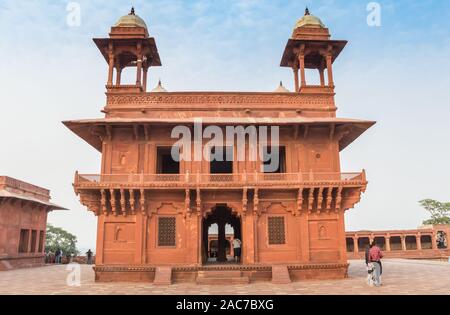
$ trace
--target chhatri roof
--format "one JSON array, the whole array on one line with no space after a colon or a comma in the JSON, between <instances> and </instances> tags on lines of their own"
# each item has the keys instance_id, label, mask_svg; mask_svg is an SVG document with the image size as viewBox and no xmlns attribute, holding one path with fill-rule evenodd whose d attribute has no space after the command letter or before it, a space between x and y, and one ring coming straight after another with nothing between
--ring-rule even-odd
<instances>
[{"instance_id":1,"label":"chhatri roof","mask_svg":"<svg viewBox=\"0 0 450 315\"><path fill-rule=\"evenodd\" d=\"M285 117L281 118L263 117L201 117L201 121L203 125L211 125L234 126L238 125L283 126L328 126L332 125L336 128L344 128L348 127L348 130L344 133L340 142L340 149L341 151L353 142L368 129L374 125L375 121L369 121L353 119L328 117L309 117L299 116L297 117ZM99 151L102 152L102 136L93 131L92 127L97 126L117 126L150 125L156 126L167 125L192 125L199 121L200 117L172 118L107 118L80 120L64 121L64 125Z\"/></svg>"},{"instance_id":2,"label":"chhatri roof","mask_svg":"<svg viewBox=\"0 0 450 315\"><path fill-rule=\"evenodd\" d=\"M137 15L135 13L134 7L132 7L131 12L127 15L121 17L115 25L115 27L142 27L146 29L148 29L146 24L144 20Z\"/></svg>"}]
</instances>

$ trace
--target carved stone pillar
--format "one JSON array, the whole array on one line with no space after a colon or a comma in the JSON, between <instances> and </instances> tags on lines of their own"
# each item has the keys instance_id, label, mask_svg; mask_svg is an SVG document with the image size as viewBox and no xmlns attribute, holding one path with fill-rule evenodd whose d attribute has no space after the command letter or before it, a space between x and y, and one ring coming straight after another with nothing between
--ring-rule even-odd
<instances>
[{"instance_id":1,"label":"carved stone pillar","mask_svg":"<svg viewBox=\"0 0 450 315\"><path fill-rule=\"evenodd\" d=\"M420 232L417 236L416 234L416 242L417 250L422 250L421 241L421 236Z\"/></svg>"},{"instance_id":2,"label":"carved stone pillar","mask_svg":"<svg viewBox=\"0 0 450 315\"><path fill-rule=\"evenodd\" d=\"M121 80L122 68L118 67L116 67L116 84L118 87L121 83Z\"/></svg>"},{"instance_id":3,"label":"carved stone pillar","mask_svg":"<svg viewBox=\"0 0 450 315\"><path fill-rule=\"evenodd\" d=\"M386 236L385 239L386 247L386 251L390 252L391 251L390 240L390 236Z\"/></svg>"},{"instance_id":4,"label":"carved stone pillar","mask_svg":"<svg viewBox=\"0 0 450 315\"><path fill-rule=\"evenodd\" d=\"M137 48L137 70L136 81L136 85L140 86L141 85L142 73L143 55L142 57L142 44L140 43L138 43Z\"/></svg>"},{"instance_id":5,"label":"carved stone pillar","mask_svg":"<svg viewBox=\"0 0 450 315\"><path fill-rule=\"evenodd\" d=\"M222 220L221 219L218 223L217 221L218 227L218 261L221 262L225 262L227 261L226 252L226 231L225 227L226 223Z\"/></svg>"},{"instance_id":6,"label":"carved stone pillar","mask_svg":"<svg viewBox=\"0 0 450 315\"><path fill-rule=\"evenodd\" d=\"M320 80L320 84L322 87L325 86L324 70L325 69L321 68L319 70Z\"/></svg>"},{"instance_id":7,"label":"carved stone pillar","mask_svg":"<svg viewBox=\"0 0 450 315\"><path fill-rule=\"evenodd\" d=\"M354 247L354 252L357 253L359 252L359 250L358 237L354 236L356 237L353 237Z\"/></svg>"},{"instance_id":8,"label":"carved stone pillar","mask_svg":"<svg viewBox=\"0 0 450 315\"><path fill-rule=\"evenodd\" d=\"M437 250L438 249L436 240L436 236L434 232L433 233L431 237L432 247L433 250Z\"/></svg>"},{"instance_id":9,"label":"carved stone pillar","mask_svg":"<svg viewBox=\"0 0 450 315\"><path fill-rule=\"evenodd\" d=\"M109 86L113 85L113 79L114 67L115 57L113 51L113 47L114 46L110 45L109 50L109 65L108 80L107 85Z\"/></svg>"},{"instance_id":10,"label":"carved stone pillar","mask_svg":"<svg viewBox=\"0 0 450 315\"><path fill-rule=\"evenodd\" d=\"M143 72L143 91L145 92L147 91L147 87L148 71L148 67L144 67Z\"/></svg>"},{"instance_id":11,"label":"carved stone pillar","mask_svg":"<svg viewBox=\"0 0 450 315\"><path fill-rule=\"evenodd\" d=\"M298 93L300 89L299 82L299 69L297 65L293 68L294 74L295 90L296 93Z\"/></svg>"},{"instance_id":12,"label":"carved stone pillar","mask_svg":"<svg viewBox=\"0 0 450 315\"><path fill-rule=\"evenodd\" d=\"M300 53L298 58L299 58L300 71L301 81L301 87L302 87L306 86L306 82L305 67L305 57L303 49Z\"/></svg>"},{"instance_id":13,"label":"carved stone pillar","mask_svg":"<svg viewBox=\"0 0 450 315\"><path fill-rule=\"evenodd\" d=\"M406 251L406 237L402 235L401 237L402 251Z\"/></svg>"},{"instance_id":14,"label":"carved stone pillar","mask_svg":"<svg viewBox=\"0 0 450 315\"><path fill-rule=\"evenodd\" d=\"M332 66L332 57L331 53L328 53L326 57L327 66L328 80L328 86L330 87L334 87L333 75Z\"/></svg>"}]
</instances>

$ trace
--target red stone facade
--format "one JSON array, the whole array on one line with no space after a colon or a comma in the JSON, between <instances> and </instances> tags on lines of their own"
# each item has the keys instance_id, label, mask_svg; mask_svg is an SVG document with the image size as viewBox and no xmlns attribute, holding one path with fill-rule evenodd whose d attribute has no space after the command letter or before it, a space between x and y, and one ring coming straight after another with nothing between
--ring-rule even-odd
<instances>
[{"instance_id":1,"label":"red stone facade","mask_svg":"<svg viewBox=\"0 0 450 315\"><path fill-rule=\"evenodd\" d=\"M371 121L337 118L336 111L332 65L347 42L330 40L328 29L306 23L296 29L285 50L282 65L294 71L295 92L166 92L160 89L148 93L146 85L148 69L161 64L154 39L148 36L148 29L142 26L143 21L131 13L111 29L110 37L94 40L109 65L106 105L103 110L105 118L63 122L66 126L103 154L100 174L86 175L76 173L74 187L81 202L98 217L96 276L97 281L155 281L160 284L181 281L195 281L217 271L227 273L235 281L275 280L278 274L293 281L302 279L344 278L347 272L344 213L358 202L367 185L366 172L343 173L340 166L340 153L375 123ZM226 165L229 169L225 172L216 172L213 164L207 160L181 162L166 169L168 151L178 139L171 138L173 127L181 125L194 130L195 118L202 118L203 128L210 126L259 126L280 127L280 168L274 174L262 171L262 161L236 160ZM224 262L225 224L232 225L236 237L242 240L242 264L208 265L208 227L215 223L219 225L218 240L220 261ZM136 85L122 85L121 74L124 67L135 67L137 72ZM320 85L307 85L305 72L312 69L319 72ZM196 145L206 146L207 141L200 140ZM234 142L232 151L238 151ZM274 269L272 265L284 265Z\"/></svg>"},{"instance_id":2,"label":"red stone facade","mask_svg":"<svg viewBox=\"0 0 450 315\"><path fill-rule=\"evenodd\" d=\"M369 244L375 241L385 254L385 258L431 259L449 258L450 254L450 250L448 242L450 234L450 225L436 225L434 226L425 226L415 230L368 231L347 232L346 240L349 259L359 259L364 258L364 254Z\"/></svg>"},{"instance_id":3,"label":"red stone facade","mask_svg":"<svg viewBox=\"0 0 450 315\"><path fill-rule=\"evenodd\" d=\"M63 210L65 209L50 202L50 191L9 177L0 176L0 271L13 269L15 268L39 266L45 264L45 243L47 219L48 212L54 210Z\"/></svg>"}]
</instances>

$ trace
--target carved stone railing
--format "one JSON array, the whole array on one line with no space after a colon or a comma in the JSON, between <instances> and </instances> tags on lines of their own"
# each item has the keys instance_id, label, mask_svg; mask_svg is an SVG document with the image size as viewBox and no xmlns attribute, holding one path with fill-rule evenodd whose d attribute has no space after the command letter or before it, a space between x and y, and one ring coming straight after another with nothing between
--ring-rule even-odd
<instances>
[{"instance_id":1,"label":"carved stone railing","mask_svg":"<svg viewBox=\"0 0 450 315\"><path fill-rule=\"evenodd\" d=\"M248 108L266 106L275 108L284 107L292 107L298 109L335 109L334 96L328 88L319 87L304 93L276 93L254 92L179 92L157 93L148 92L134 93L129 93L133 90L128 90L115 91L112 87L107 94L107 107L148 108L163 106L185 106L189 108L194 107L209 107L211 106ZM130 89L134 87L130 86Z\"/></svg>"},{"instance_id":2,"label":"carved stone railing","mask_svg":"<svg viewBox=\"0 0 450 315\"><path fill-rule=\"evenodd\" d=\"M308 184L321 185L328 187L330 184L349 187L350 186L365 186L367 183L364 171L359 173L315 173L311 172L307 173L244 173L222 174L125 174L80 174L76 173L74 185L76 189L103 188L117 188L121 187L128 188L157 187L192 188L203 187L207 188L222 187L226 186L233 187L263 187L267 186L298 187L307 186Z\"/></svg>"},{"instance_id":3,"label":"carved stone railing","mask_svg":"<svg viewBox=\"0 0 450 315\"><path fill-rule=\"evenodd\" d=\"M361 193L365 191L367 184L365 172L357 173L299 173L277 174L247 173L223 174L115 174L83 175L76 173L74 187L76 192L80 197L80 202L97 215L134 215L139 212L145 215L151 215L158 212L159 207L153 199L151 207L149 203L153 195L150 190L185 190L185 202L172 205L177 211L189 216L195 211L199 216L205 213L203 207L209 205L202 203L201 190L242 189L242 200L229 201L244 215L249 211L260 215L267 207L267 201L259 198L259 189L288 189L295 193L295 201L289 205L282 203L285 208L294 215L298 215L302 213L316 214L337 212L352 208L360 201ZM248 197L247 193L248 189L253 189L253 206L248 207ZM196 197L192 200L191 191L196 190Z\"/></svg>"}]
</instances>

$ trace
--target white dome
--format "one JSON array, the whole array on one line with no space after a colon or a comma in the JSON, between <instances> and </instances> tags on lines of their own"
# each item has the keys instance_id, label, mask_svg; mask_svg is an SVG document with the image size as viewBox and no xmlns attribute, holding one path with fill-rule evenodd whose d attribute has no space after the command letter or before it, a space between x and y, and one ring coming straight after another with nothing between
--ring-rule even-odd
<instances>
[{"instance_id":1,"label":"white dome","mask_svg":"<svg viewBox=\"0 0 450 315\"><path fill-rule=\"evenodd\" d=\"M157 93L163 93L168 92L162 85L161 80L159 80L158 85L150 92Z\"/></svg>"},{"instance_id":2,"label":"white dome","mask_svg":"<svg viewBox=\"0 0 450 315\"><path fill-rule=\"evenodd\" d=\"M142 27L146 29L147 29L147 26L144 20L135 14L135 12L134 7L133 7L128 15L121 17L115 25L115 27Z\"/></svg>"},{"instance_id":3,"label":"white dome","mask_svg":"<svg viewBox=\"0 0 450 315\"><path fill-rule=\"evenodd\" d=\"M284 87L282 82L280 80L280 84L279 87L273 92L276 93L290 93L290 91L288 89Z\"/></svg>"},{"instance_id":4,"label":"white dome","mask_svg":"<svg viewBox=\"0 0 450 315\"><path fill-rule=\"evenodd\" d=\"M308 8L306 8L305 13L305 14L302 18L298 20L294 28L295 29L302 27L310 27L327 28L324 24L318 17L311 15Z\"/></svg>"}]
</instances>

